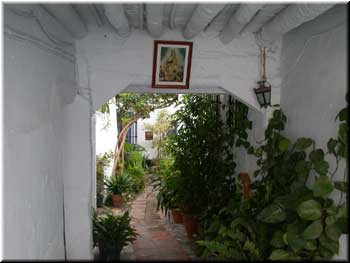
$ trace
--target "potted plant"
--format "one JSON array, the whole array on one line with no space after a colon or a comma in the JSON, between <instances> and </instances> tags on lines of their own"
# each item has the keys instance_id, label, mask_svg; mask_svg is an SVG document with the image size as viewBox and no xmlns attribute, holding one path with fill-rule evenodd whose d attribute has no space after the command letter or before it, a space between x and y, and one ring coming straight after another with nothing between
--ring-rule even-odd
<instances>
[{"instance_id":1,"label":"potted plant","mask_svg":"<svg viewBox=\"0 0 350 263\"><path fill-rule=\"evenodd\" d=\"M125 202L125 196L128 192L131 182L129 178L126 174L122 174L124 175L117 176L113 176L106 180L105 184L111 196L113 206L118 207L122 206Z\"/></svg>"},{"instance_id":2,"label":"potted plant","mask_svg":"<svg viewBox=\"0 0 350 263\"><path fill-rule=\"evenodd\" d=\"M123 248L124 247L135 240L138 234L136 233L135 229L130 226L131 219L128 212L126 212L122 215L115 216L112 214L107 214L100 216L96 216L95 212L93 219L93 237L94 245L99 247L100 256L100 260L106 260L111 261L115 260L120 261L120 254Z\"/></svg>"},{"instance_id":3,"label":"potted plant","mask_svg":"<svg viewBox=\"0 0 350 263\"><path fill-rule=\"evenodd\" d=\"M104 155L100 154L96 155L96 199L97 207L99 207L99 208L103 206L104 192L104 181L105 179L104 170L109 163L110 163L112 154L111 152L107 152L103 154Z\"/></svg>"}]
</instances>

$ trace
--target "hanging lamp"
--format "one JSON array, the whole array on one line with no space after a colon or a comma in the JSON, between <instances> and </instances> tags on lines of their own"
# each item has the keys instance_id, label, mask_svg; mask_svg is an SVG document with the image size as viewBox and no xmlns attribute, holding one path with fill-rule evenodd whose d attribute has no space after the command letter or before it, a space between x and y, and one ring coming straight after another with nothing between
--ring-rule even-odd
<instances>
[{"instance_id":1,"label":"hanging lamp","mask_svg":"<svg viewBox=\"0 0 350 263\"><path fill-rule=\"evenodd\" d=\"M262 48L262 70L263 72L261 80L257 82L258 86L258 88L254 88L255 93L257 97L259 103L261 107L268 108L266 107L271 106L271 84L267 81L266 74L266 53L265 48L266 47Z\"/></svg>"}]
</instances>

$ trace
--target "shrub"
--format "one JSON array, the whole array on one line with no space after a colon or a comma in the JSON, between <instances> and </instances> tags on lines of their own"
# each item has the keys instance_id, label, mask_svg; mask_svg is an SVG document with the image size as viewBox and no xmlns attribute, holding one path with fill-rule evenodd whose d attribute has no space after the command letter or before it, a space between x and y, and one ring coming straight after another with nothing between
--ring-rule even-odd
<instances>
[{"instance_id":1,"label":"shrub","mask_svg":"<svg viewBox=\"0 0 350 263\"><path fill-rule=\"evenodd\" d=\"M94 246L98 245L100 250L100 256L102 260L119 260L122 248L135 240L137 235L135 229L130 226L131 219L128 212L123 213L125 214L119 216L115 216L111 214L104 215L97 217L96 213L94 214L93 219L93 238Z\"/></svg>"}]
</instances>

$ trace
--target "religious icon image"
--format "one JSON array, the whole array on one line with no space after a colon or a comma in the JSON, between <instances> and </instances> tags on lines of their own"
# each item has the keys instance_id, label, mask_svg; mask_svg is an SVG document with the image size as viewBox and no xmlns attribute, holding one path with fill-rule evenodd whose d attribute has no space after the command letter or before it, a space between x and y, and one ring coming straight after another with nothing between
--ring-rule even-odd
<instances>
[{"instance_id":1,"label":"religious icon image","mask_svg":"<svg viewBox=\"0 0 350 263\"><path fill-rule=\"evenodd\" d=\"M164 41L155 41L154 56L153 74L152 85L153 88L189 88L189 81L191 64L192 48L192 42Z\"/></svg>"}]
</instances>

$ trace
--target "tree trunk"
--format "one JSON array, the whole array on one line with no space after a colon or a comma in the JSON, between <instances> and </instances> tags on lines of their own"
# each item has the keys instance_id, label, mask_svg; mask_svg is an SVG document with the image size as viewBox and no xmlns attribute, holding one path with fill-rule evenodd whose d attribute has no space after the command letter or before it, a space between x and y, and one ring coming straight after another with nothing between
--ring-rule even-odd
<instances>
[{"instance_id":1,"label":"tree trunk","mask_svg":"<svg viewBox=\"0 0 350 263\"><path fill-rule=\"evenodd\" d=\"M124 149L127 133L129 129L135 122L142 117L142 115L138 115L123 127L118 137L114 153L114 162L112 170L112 176L115 176L117 171L118 165L118 163L120 159L121 154L124 153ZM124 165L124 163L121 164Z\"/></svg>"}]
</instances>

